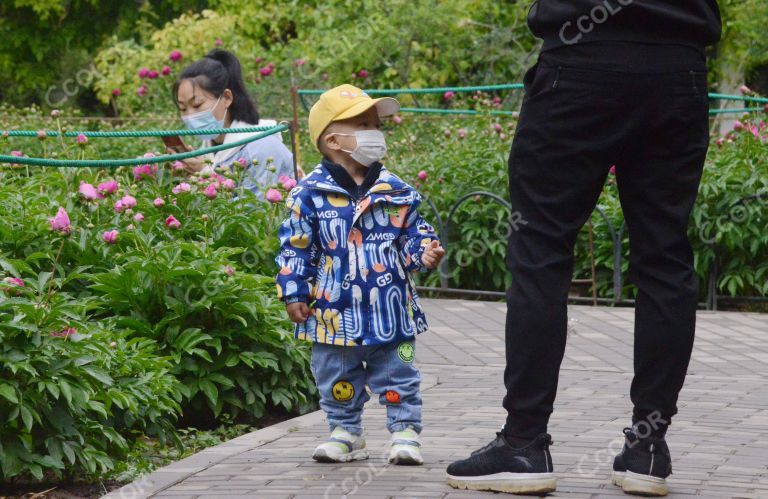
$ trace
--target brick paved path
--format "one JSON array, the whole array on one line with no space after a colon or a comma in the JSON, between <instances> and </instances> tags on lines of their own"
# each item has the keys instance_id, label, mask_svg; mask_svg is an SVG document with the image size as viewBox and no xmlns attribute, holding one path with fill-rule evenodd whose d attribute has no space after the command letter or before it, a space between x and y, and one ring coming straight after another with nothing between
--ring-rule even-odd
<instances>
[{"instance_id":1,"label":"brick paved path","mask_svg":"<svg viewBox=\"0 0 768 499\"><path fill-rule=\"evenodd\" d=\"M360 498L415 497L444 498L493 497L490 493L456 491L445 484L445 466L491 440L505 418L501 407L504 354L503 335L505 308L501 303L452 300L424 300L432 329L418 338L417 361L424 375L424 467L401 467L386 465L385 411L372 399L365 416L371 460L343 465L317 464L309 458L314 447L326 437L325 419L319 411L243 436L173 464L115 492L107 497L214 497L295 498L346 497ZM768 499L768 315L715 312L699 312L694 356L680 402L680 413L674 421L668 440L674 457L674 474L670 479L670 497L708 496ZM552 497L625 497L621 490L609 484L610 461L621 444L621 429L626 426L631 414L628 396L632 365L633 309L575 306L570 308L569 341L561 373L558 399L550 427L555 443L552 449L559 490Z\"/></svg>"}]
</instances>

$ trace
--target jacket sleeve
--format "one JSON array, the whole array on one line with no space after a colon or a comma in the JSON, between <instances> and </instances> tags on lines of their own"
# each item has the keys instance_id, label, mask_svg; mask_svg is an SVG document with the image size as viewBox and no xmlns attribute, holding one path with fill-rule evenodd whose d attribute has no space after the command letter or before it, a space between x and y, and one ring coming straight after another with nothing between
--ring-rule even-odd
<instances>
[{"instance_id":1,"label":"jacket sleeve","mask_svg":"<svg viewBox=\"0 0 768 499\"><path fill-rule=\"evenodd\" d=\"M311 285L317 271L316 216L311 205L311 200L302 186L297 186L292 190L287 199L288 215L279 228L280 252L276 259L279 270L276 280L278 294L278 298L288 303L300 301L309 302Z\"/></svg>"},{"instance_id":2,"label":"jacket sleeve","mask_svg":"<svg viewBox=\"0 0 768 499\"><path fill-rule=\"evenodd\" d=\"M421 202L421 198L419 194L414 192L415 201L409 209L403 229L404 233L400 238L400 250L401 256L405 264L405 271L424 271L428 270L422 263L421 258L426 246L435 240L439 240L433 227L419 214L418 209Z\"/></svg>"}]
</instances>

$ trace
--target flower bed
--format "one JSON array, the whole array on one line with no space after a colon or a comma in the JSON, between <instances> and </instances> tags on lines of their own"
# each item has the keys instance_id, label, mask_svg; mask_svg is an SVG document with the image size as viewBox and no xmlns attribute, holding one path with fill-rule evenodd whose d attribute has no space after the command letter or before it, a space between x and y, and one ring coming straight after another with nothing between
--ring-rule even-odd
<instances>
[{"instance_id":1,"label":"flower bed","mask_svg":"<svg viewBox=\"0 0 768 499\"><path fill-rule=\"evenodd\" d=\"M0 481L14 477L95 476L113 470L145 436L178 443L176 426L211 425L227 415L254 423L273 410L300 412L314 407L314 388L308 366L309 348L294 341L281 304L276 298L273 284L276 224L283 213L282 205L260 203L248 192L234 186L245 166L237 164L234 171L189 179L174 175L174 165L149 165L111 170L1 167L0 225L0 414L8 415L0 432ZM59 157L90 156L89 141L70 139L40 145L16 140L20 154L41 155L41 148L56 149ZM276 186L272 199L282 197L283 186Z\"/></svg>"}]
</instances>

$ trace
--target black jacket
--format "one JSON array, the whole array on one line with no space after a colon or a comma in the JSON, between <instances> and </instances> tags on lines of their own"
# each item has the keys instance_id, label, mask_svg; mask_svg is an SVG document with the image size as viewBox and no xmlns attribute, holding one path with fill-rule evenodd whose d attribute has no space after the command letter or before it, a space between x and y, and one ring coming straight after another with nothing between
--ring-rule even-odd
<instances>
[{"instance_id":1,"label":"black jacket","mask_svg":"<svg viewBox=\"0 0 768 499\"><path fill-rule=\"evenodd\" d=\"M534 35L544 40L543 50L580 43L599 41L618 41L663 44L680 44L702 49L719 41L721 34L721 18L716 0L537 0L531 7L528 17L528 24Z\"/></svg>"}]
</instances>

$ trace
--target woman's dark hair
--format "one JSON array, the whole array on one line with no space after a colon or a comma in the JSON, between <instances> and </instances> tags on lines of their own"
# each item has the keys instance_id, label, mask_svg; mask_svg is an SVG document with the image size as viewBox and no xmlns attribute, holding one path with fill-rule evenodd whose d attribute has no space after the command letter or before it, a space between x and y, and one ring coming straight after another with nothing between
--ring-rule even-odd
<instances>
[{"instance_id":1,"label":"woman's dark hair","mask_svg":"<svg viewBox=\"0 0 768 499\"><path fill-rule=\"evenodd\" d=\"M204 57L191 64L183 70L172 89L172 93L174 101L178 107L178 89L181 81L188 79L195 85L210 93L216 97L220 97L227 88L233 93L233 101L229 108L232 120L242 121L250 124L257 125L259 121L259 114L255 105L248 93L243 82L241 66L239 61L235 55L228 51L220 49L214 49Z\"/></svg>"}]
</instances>

